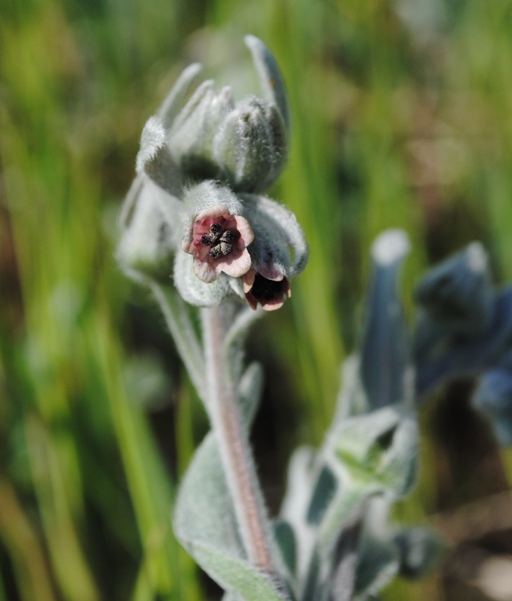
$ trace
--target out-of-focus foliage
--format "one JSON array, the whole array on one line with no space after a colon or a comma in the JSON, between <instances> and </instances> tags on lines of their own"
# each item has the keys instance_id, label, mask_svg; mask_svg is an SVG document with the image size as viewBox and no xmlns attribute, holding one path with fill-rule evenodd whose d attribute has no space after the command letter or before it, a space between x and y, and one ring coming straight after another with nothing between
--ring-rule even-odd
<instances>
[{"instance_id":1,"label":"out-of-focus foliage","mask_svg":"<svg viewBox=\"0 0 512 601\"><path fill-rule=\"evenodd\" d=\"M266 364L267 394L254 434L265 482L282 475L287 452L297 440L318 443L332 414L344 346L351 351L357 339L358 305L367 273L366 250L376 234L388 227L402 227L409 233L414 251L404 278L407 299L421 267L479 238L490 251L497 280L512 280L512 78L512 5L509 1L449 0L298 1L285 3L266 0L196 2L125 0L4 0L0 12L0 600L203 599L191 561L173 540L169 517L175 480L205 429L204 418L182 374L158 314L140 310L147 300L128 285L113 262L117 212L133 176L140 129L185 65L199 59L211 70L231 64L230 81L246 72L242 37L248 33L258 36L272 49L282 67L291 102L292 136L288 166L272 197L285 199L303 225L311 248L310 265L294 288L292 301L253 336L254 354ZM403 508L404 519L433 511L432 492L423 484L416 504ZM395 586L393 599L435 598L429 583L413 591ZM435 471L432 461L424 469L427 476ZM446 463L437 470L446 476Z\"/></svg>"}]
</instances>

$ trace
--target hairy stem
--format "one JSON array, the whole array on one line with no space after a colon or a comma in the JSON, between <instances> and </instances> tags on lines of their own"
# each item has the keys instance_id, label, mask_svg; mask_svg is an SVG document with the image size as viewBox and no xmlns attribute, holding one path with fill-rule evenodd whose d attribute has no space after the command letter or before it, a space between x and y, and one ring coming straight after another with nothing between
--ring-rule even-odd
<instances>
[{"instance_id":1,"label":"hairy stem","mask_svg":"<svg viewBox=\"0 0 512 601\"><path fill-rule=\"evenodd\" d=\"M269 538L269 528L261 492L257 481L255 468L248 440L248 429L241 422L234 385L229 375L226 363L224 340L224 326L222 318L222 308L202 308L208 399L208 409L214 432L217 438L228 485L234 501L235 511L243 542L249 558L254 565L270 574L276 573L272 561Z\"/></svg>"}]
</instances>

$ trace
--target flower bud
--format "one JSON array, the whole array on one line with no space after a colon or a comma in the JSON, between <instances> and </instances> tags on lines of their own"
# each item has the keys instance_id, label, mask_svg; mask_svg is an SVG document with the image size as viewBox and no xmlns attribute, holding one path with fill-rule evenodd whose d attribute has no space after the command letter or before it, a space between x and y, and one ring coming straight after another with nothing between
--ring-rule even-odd
<instances>
[{"instance_id":1,"label":"flower bud","mask_svg":"<svg viewBox=\"0 0 512 601\"><path fill-rule=\"evenodd\" d=\"M233 189L248 192L263 191L275 182L284 166L287 155L287 134L283 120L276 106L268 103L256 97L251 97L244 100L227 116L214 140L214 154L216 162L222 171L223 179L229 183Z\"/></svg>"},{"instance_id":2,"label":"flower bud","mask_svg":"<svg viewBox=\"0 0 512 601\"><path fill-rule=\"evenodd\" d=\"M248 35L246 42L251 52L265 99L251 96L235 104L231 87L226 86L216 91L213 80L204 81L182 106L185 99L200 70L200 66L195 64L185 69L155 117L151 118L146 125L137 162L138 173L143 170L159 185L173 194L179 196L178 189L188 182L214 179L226 183L235 191L258 192L273 184L279 175L286 162L288 130L288 109L283 81L275 60L264 44L256 38Z\"/></svg>"}]
</instances>

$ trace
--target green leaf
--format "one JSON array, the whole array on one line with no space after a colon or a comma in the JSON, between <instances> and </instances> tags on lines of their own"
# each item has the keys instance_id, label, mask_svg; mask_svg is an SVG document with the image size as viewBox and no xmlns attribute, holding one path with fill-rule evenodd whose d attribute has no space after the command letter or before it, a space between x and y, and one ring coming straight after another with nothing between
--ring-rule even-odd
<instances>
[{"instance_id":1,"label":"green leaf","mask_svg":"<svg viewBox=\"0 0 512 601\"><path fill-rule=\"evenodd\" d=\"M201 445L193 459L179 491L174 516L174 529L179 540L204 570L222 587L230 594L244 601L283 601L288 598L278 591L273 582L249 563L238 533L234 515L234 507L227 486L215 437L211 432Z\"/></svg>"}]
</instances>

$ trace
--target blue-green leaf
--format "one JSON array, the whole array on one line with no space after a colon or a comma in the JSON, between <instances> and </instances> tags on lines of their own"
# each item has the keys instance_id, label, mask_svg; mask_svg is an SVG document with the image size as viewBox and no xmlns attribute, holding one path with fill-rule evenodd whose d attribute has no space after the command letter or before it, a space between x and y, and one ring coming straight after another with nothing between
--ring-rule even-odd
<instances>
[{"instance_id":1,"label":"blue-green leaf","mask_svg":"<svg viewBox=\"0 0 512 601\"><path fill-rule=\"evenodd\" d=\"M395 229L386 231L377 237L372 248L372 256L374 264L373 272L366 310L366 323L361 348L361 363L360 367L362 381L371 408L378 408L403 400L408 377L409 351L408 335L398 288L398 278L402 261L409 251L409 241L404 231Z\"/></svg>"}]
</instances>

